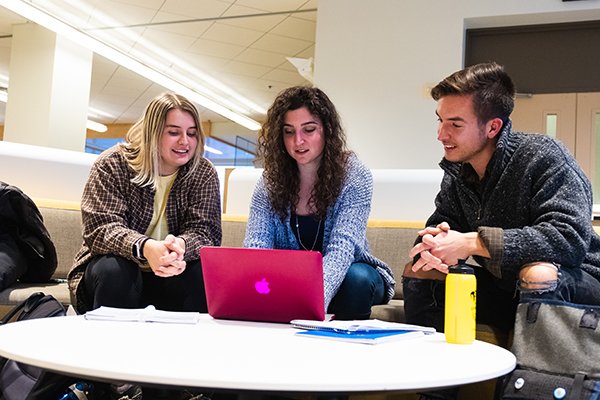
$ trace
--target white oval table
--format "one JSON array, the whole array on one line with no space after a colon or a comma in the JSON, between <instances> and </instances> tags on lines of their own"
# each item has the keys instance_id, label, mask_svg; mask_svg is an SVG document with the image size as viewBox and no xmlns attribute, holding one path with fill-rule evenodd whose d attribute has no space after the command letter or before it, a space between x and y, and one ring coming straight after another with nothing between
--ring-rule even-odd
<instances>
[{"instance_id":1,"label":"white oval table","mask_svg":"<svg viewBox=\"0 0 600 400\"><path fill-rule=\"evenodd\" d=\"M453 345L445 342L442 333L401 341L387 342L373 345L300 337L290 325L218 320L203 314L201 321L196 325L126 322L89 321L80 316L58 317L11 323L0 327L0 355L12 359L66 374L97 379L175 386L236 390L318 393L346 393L423 390L471 383L498 377L513 370L516 361L514 355L501 347L478 341L468 345Z\"/></svg>"}]
</instances>

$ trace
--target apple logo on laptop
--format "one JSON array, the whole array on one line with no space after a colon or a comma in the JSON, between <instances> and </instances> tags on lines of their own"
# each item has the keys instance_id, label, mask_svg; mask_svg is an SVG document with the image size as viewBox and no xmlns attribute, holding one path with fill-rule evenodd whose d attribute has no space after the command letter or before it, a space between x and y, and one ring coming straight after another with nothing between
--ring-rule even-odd
<instances>
[{"instance_id":1,"label":"apple logo on laptop","mask_svg":"<svg viewBox=\"0 0 600 400\"><path fill-rule=\"evenodd\" d=\"M266 279L267 278L262 278L262 280L255 283L255 287L256 291L260 294L267 294L270 292L269 283Z\"/></svg>"}]
</instances>

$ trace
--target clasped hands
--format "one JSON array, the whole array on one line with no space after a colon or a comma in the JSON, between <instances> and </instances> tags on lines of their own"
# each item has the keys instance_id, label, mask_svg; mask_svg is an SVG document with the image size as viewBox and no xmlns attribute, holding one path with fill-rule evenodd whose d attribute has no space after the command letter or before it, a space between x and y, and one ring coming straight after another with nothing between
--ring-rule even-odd
<instances>
[{"instance_id":1,"label":"clasped hands","mask_svg":"<svg viewBox=\"0 0 600 400\"><path fill-rule=\"evenodd\" d=\"M147 240L144 245L144 255L150 267L156 276L163 277L169 277L181 274L186 269L186 262L184 261L185 247L185 241L181 238L169 234L164 240L160 241L152 239Z\"/></svg>"},{"instance_id":2,"label":"clasped hands","mask_svg":"<svg viewBox=\"0 0 600 400\"><path fill-rule=\"evenodd\" d=\"M429 271L434 269L447 274L449 266L457 264L459 259L465 259L474 254L473 249L476 244L478 238L476 232L462 233L451 229L447 222L443 222L434 227L427 227L417 233L422 237L421 243L415 245L408 254L412 258L420 254L420 258L412 265L412 269L415 273L420 270Z\"/></svg>"}]
</instances>

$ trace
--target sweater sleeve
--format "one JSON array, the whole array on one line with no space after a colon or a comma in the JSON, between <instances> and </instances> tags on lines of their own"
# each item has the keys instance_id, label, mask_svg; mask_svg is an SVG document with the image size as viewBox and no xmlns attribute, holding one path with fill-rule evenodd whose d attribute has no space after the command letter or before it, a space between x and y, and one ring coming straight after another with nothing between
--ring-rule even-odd
<instances>
[{"instance_id":1,"label":"sweater sleeve","mask_svg":"<svg viewBox=\"0 0 600 400\"><path fill-rule=\"evenodd\" d=\"M337 292L351 264L355 259L355 255L359 253L358 249L366 243L366 228L371 206L372 190L372 176L369 170L355 159L349 166L349 170L343 189L331 213L332 225L330 236L323 253L323 258L325 301L326 308Z\"/></svg>"},{"instance_id":2,"label":"sweater sleeve","mask_svg":"<svg viewBox=\"0 0 600 400\"><path fill-rule=\"evenodd\" d=\"M129 183L129 179L126 164L115 151L109 151L100 156L92 166L89 177L84 188L81 204L83 238L92 254L113 254L133 260L132 245L137 239L143 236L143 232L132 228L127 216L130 212L129 208L128 195L126 187Z\"/></svg>"},{"instance_id":3,"label":"sweater sleeve","mask_svg":"<svg viewBox=\"0 0 600 400\"><path fill-rule=\"evenodd\" d=\"M533 261L546 261L572 267L581 265L584 259L591 240L591 190L587 181L573 165L563 163L556 163L539 174L534 183L529 207L530 223L520 228L504 229L504 241L502 261L503 268L517 273L521 266Z\"/></svg>"},{"instance_id":4,"label":"sweater sleeve","mask_svg":"<svg viewBox=\"0 0 600 400\"><path fill-rule=\"evenodd\" d=\"M516 279L522 266L531 262L544 261L575 268L580 266L586 257L594 233L591 222L592 202L592 193L589 181L568 150L561 144L547 137L538 135L521 135L517 146L502 172L502 178L494 188L494 201L488 207L488 216L479 226L492 226L502 228L502 255L492 255L490 272L495 273L495 266L500 263L501 278L506 279Z\"/></svg>"},{"instance_id":5,"label":"sweater sleeve","mask_svg":"<svg viewBox=\"0 0 600 400\"><path fill-rule=\"evenodd\" d=\"M486 264L486 268L496 277L501 278L502 276L501 268L504 244L504 232L502 228L492 227L479 227L477 232L490 254L489 262Z\"/></svg>"},{"instance_id":6,"label":"sweater sleeve","mask_svg":"<svg viewBox=\"0 0 600 400\"><path fill-rule=\"evenodd\" d=\"M254 248L274 248L274 228L274 213L271 205L263 178L261 177L257 183L252 196L249 214L243 246Z\"/></svg>"}]
</instances>

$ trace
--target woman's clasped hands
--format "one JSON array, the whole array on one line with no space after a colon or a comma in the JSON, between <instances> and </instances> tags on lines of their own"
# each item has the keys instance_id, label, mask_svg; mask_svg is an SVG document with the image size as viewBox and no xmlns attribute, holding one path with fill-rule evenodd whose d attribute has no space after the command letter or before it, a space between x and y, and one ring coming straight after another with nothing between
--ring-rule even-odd
<instances>
[{"instance_id":1,"label":"woman's clasped hands","mask_svg":"<svg viewBox=\"0 0 600 400\"><path fill-rule=\"evenodd\" d=\"M163 241L148 239L144 245L144 254L148 264L156 276L163 277L169 277L181 274L186 269L186 262L184 261L185 247L185 241L181 238L168 234Z\"/></svg>"}]
</instances>

